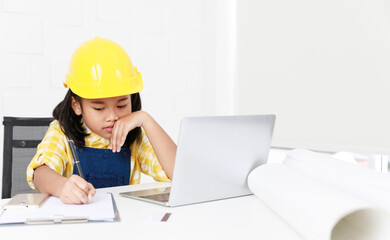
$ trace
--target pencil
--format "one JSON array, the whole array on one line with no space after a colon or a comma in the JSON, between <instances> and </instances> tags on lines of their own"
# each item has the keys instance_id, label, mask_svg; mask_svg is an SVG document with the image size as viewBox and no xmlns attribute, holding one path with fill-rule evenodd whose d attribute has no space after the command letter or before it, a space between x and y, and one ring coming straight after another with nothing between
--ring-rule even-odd
<instances>
[{"instance_id":1,"label":"pencil","mask_svg":"<svg viewBox=\"0 0 390 240\"><path fill-rule=\"evenodd\" d=\"M76 166L78 172L80 177L84 179L85 179L84 176L80 163L73 140L69 140L68 142L70 147L73 158L73 162L74 166Z\"/></svg>"}]
</instances>

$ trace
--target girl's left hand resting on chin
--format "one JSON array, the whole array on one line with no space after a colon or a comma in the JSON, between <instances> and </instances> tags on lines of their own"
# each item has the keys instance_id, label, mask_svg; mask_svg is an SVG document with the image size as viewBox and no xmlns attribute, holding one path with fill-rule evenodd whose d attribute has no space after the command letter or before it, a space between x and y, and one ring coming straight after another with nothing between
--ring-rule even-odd
<instances>
[{"instance_id":1,"label":"girl's left hand resting on chin","mask_svg":"<svg viewBox=\"0 0 390 240\"><path fill-rule=\"evenodd\" d=\"M121 148L123 145L129 132L135 128L137 127L141 127L142 126L145 119L145 118L150 117L152 117L145 112L143 111L137 111L126 115L123 117L118 119L115 123L112 131L112 135L110 141L110 149L114 152L120 152Z\"/></svg>"},{"instance_id":2,"label":"girl's left hand resting on chin","mask_svg":"<svg viewBox=\"0 0 390 240\"><path fill-rule=\"evenodd\" d=\"M146 134L149 140L158 159L168 177L172 179L174 164L176 153L176 145L169 136L152 117L147 113L143 111L137 111L128 114L118 119L115 123L112 131L112 135L110 141L110 147L113 152L119 152L125 141L128 133L130 131L137 127L142 127Z\"/></svg>"}]
</instances>

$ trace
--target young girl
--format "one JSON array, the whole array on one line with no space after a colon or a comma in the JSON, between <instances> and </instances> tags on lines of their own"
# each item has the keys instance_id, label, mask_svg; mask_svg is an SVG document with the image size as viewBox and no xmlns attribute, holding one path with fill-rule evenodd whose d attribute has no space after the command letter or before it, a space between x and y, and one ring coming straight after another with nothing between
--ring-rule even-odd
<instances>
[{"instance_id":1,"label":"young girl","mask_svg":"<svg viewBox=\"0 0 390 240\"><path fill-rule=\"evenodd\" d=\"M147 113L141 110L141 101L139 93L143 88L141 75L133 65L125 50L114 42L106 39L96 38L82 44L74 53L72 57L67 78L63 85L69 89L63 101L59 103L52 113L55 119L51 124L44 138L37 148L37 152L27 169L27 180L31 188L59 197L64 203L78 204L87 203L95 194L95 188L136 184L140 183L140 172L150 175L157 181L169 181L172 177L176 149L176 145L152 117ZM77 170L73 165L73 159L68 140L74 140L85 179L75 174Z\"/></svg>"}]
</instances>

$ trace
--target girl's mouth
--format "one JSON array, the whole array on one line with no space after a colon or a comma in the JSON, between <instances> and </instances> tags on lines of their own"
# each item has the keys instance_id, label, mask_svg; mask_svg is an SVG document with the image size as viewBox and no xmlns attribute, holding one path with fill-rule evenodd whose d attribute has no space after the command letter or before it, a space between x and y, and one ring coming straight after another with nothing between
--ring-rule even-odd
<instances>
[{"instance_id":1,"label":"girl's mouth","mask_svg":"<svg viewBox=\"0 0 390 240\"><path fill-rule=\"evenodd\" d=\"M104 130L110 133L112 132L113 127L105 127Z\"/></svg>"}]
</instances>

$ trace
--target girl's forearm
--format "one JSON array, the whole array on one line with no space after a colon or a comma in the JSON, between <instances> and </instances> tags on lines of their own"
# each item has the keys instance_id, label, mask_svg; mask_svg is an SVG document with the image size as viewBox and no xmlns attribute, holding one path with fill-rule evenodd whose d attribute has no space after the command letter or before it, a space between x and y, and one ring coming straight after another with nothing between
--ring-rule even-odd
<instances>
[{"instance_id":1,"label":"girl's forearm","mask_svg":"<svg viewBox=\"0 0 390 240\"><path fill-rule=\"evenodd\" d=\"M144 112L142 113L145 114L144 119L142 126L151 144L162 167L165 172L170 179L172 179L174 164L176 153L177 146L170 137L152 117L148 113Z\"/></svg>"},{"instance_id":2,"label":"girl's forearm","mask_svg":"<svg viewBox=\"0 0 390 240\"><path fill-rule=\"evenodd\" d=\"M60 189L61 191L63 184L68 180L64 177L60 175L49 167L45 165L43 165L35 169L34 173L34 177L33 181L34 185L39 192L46 193L58 197L60 196Z\"/></svg>"}]
</instances>

